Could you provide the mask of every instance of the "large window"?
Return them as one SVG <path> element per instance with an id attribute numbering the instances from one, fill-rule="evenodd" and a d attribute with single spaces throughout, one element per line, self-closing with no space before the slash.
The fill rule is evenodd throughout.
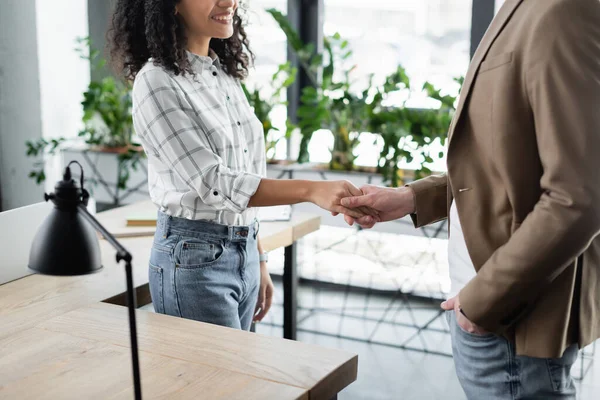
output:
<path id="1" fill-rule="evenodd" d="M 247 0 L 241 3 L 246 10 L 247 32 L 250 42 L 250 46 L 256 57 L 254 70 L 252 70 L 246 83 L 249 88 L 258 88 L 265 99 L 273 93 L 272 77 L 280 65 L 287 61 L 287 43 L 285 35 L 281 30 L 270 14 L 264 10 L 271 8 L 275 8 L 286 14 L 287 10 L 287 0 Z M 284 135 L 287 115 L 287 111 L 285 105 L 279 105 L 273 111 L 273 124 L 284 133 L 272 133 L 268 139 L 274 141 Z M 275 157 L 281 159 L 286 158 L 287 142 L 283 139 L 277 142 Z M 283 97 L 287 94 L 283 90 Z"/>
<path id="2" fill-rule="evenodd" d="M 452 92 L 456 85 L 452 78 L 465 74 L 469 61 L 472 0 L 381 0 L 371 3 L 366 3 L 362 0 L 325 0 L 325 35 L 337 33 L 348 40 L 354 53 L 352 60 L 357 67 L 355 74 L 359 77 L 365 77 L 374 72 L 376 78 L 381 79 L 401 65 L 406 68 L 415 88 L 420 88 L 426 80 Z M 409 106 L 421 108 L 433 105 L 426 97 L 415 94 Z"/>
<path id="3" fill-rule="evenodd" d="M 465 75 L 469 61 L 472 0 L 380 0 L 376 2 L 366 2 L 362 0 L 325 0 L 325 35 L 339 34 L 348 41 L 353 53 L 351 61 L 357 68 L 352 72 L 357 81 L 357 87 L 366 86 L 368 74 L 373 74 L 376 82 L 380 82 L 400 65 L 407 69 L 414 91 L 406 106 L 418 108 L 434 107 L 438 104 L 420 91 L 424 82 L 429 81 L 447 93 L 456 93 L 459 87 L 453 78 Z M 312 161 L 326 162 L 330 156 L 328 150 L 333 140 L 328 132 L 318 132 L 312 142 L 310 150 Z M 377 147 L 372 145 L 376 137 L 365 138 L 357 150 L 358 158 L 357 163 L 363 165 L 374 165 L 378 159 Z M 432 166 L 436 170 L 445 170 L 445 160 L 441 159 Z M 438 143 L 435 148 L 444 149 Z"/>

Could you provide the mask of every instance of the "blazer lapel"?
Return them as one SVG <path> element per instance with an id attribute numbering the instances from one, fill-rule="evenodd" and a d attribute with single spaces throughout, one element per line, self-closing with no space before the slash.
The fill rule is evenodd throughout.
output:
<path id="1" fill-rule="evenodd" d="M 477 49 L 471 62 L 461 90 L 458 106 L 449 131 L 449 145 L 455 129 L 462 115 L 464 107 L 468 99 L 475 78 L 482 62 L 489 50 L 491 46 L 523 0 L 507 0 L 490 25 Z"/>

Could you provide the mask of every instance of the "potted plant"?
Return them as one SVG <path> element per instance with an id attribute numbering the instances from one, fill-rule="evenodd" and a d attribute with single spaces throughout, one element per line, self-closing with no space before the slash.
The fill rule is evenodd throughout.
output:
<path id="1" fill-rule="evenodd" d="M 426 164 L 433 161 L 427 146 L 438 138 L 444 140 L 453 112 L 455 97 L 442 95 L 431 83 L 425 83 L 423 90 L 432 98 L 441 101 L 441 108 L 432 110 L 418 110 L 407 108 L 405 100 L 399 107 L 388 107 L 384 105 L 391 95 L 401 91 L 410 96 L 412 87 L 405 70 L 400 66 L 385 79 L 382 85 L 374 85 L 372 74 L 366 90 L 360 92 L 354 88 L 351 76 L 355 66 L 346 64 L 352 54 L 347 41 L 342 39 L 338 33 L 324 39 L 324 54 L 317 53 L 313 44 L 304 44 L 285 15 L 275 9 L 268 10 L 287 37 L 289 46 L 297 53 L 299 63 L 311 82 L 311 86 L 303 89 L 298 115 L 298 123 L 302 137 L 298 159 L 299 163 L 309 162 L 308 145 L 314 132 L 320 129 L 329 129 L 335 137 L 329 169 L 351 171 L 356 169 L 354 163 L 356 156 L 354 152 L 363 132 L 371 132 L 381 136 L 383 145 L 377 170 L 390 185 L 398 185 L 401 172 L 398 166 L 404 158 L 411 163 L 414 157 L 422 158 L 421 168 L 416 171 L 415 177 L 430 172 Z"/>
<path id="2" fill-rule="evenodd" d="M 82 120 L 84 128 L 78 133 L 78 138 L 68 140 L 62 137 L 47 140 L 43 138 L 36 141 L 26 141 L 27 156 L 42 158 L 35 165 L 35 169 L 28 175 L 39 184 L 45 180 L 44 167 L 44 158 L 66 148 L 72 146 L 83 143 L 85 151 L 89 151 L 116 154 L 118 162 L 118 170 L 117 189 L 125 189 L 132 170 L 136 170 L 144 154 L 142 147 L 134 141 L 133 134 L 131 90 L 130 84 L 122 82 L 111 76 L 107 76 L 97 81 L 92 80 L 83 94 L 82 106 L 83 110 L 83 116 Z M 89 38 L 78 38 L 76 51 L 82 59 L 89 61 L 92 68 L 102 68 L 107 62 L 99 56 L 99 51 L 94 49 Z"/>
<path id="3" fill-rule="evenodd" d="M 366 93 L 357 93 L 352 90 L 352 83 L 350 77 L 352 67 L 343 72 L 341 79 L 334 75 L 337 64 L 341 65 L 353 54 L 348 48 L 348 42 L 342 39 L 339 34 L 324 39 L 325 54 L 316 53 L 314 44 L 304 44 L 298 34 L 292 27 L 286 16 L 276 9 L 267 9 L 276 21 L 287 37 L 288 43 L 298 56 L 299 63 L 311 82 L 311 86 L 303 88 L 300 105 L 297 113 L 299 130 L 302 135 L 298 158 L 299 163 L 309 162 L 308 145 L 314 132 L 320 129 L 329 129 L 334 137 L 330 169 L 350 171 L 354 169 L 355 156 L 354 151 L 359 141 L 359 136 L 367 128 L 366 119 L 369 105 L 365 101 Z"/>
<path id="4" fill-rule="evenodd" d="M 242 83 L 242 88 L 251 107 L 263 126 L 267 160 L 270 164 L 274 162 L 276 146 L 281 139 L 290 137 L 296 126 L 287 120 L 284 134 L 281 136 L 281 129 L 274 124 L 272 120 L 272 112 L 275 107 L 281 105 L 285 106 L 288 103 L 282 99 L 284 90 L 294 83 L 297 75 L 297 69 L 291 66 L 291 62 L 287 62 L 279 65 L 277 70 L 273 75 L 271 81 L 271 87 L 267 89 L 268 94 L 263 97 L 265 91 L 260 88 L 253 88 L 252 90 L 244 83 Z"/>

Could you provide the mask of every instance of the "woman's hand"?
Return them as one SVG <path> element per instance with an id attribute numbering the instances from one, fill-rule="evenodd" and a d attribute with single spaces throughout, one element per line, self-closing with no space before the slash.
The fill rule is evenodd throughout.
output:
<path id="1" fill-rule="evenodd" d="M 254 322 L 260 322 L 266 315 L 271 307 L 274 293 L 274 286 L 271 279 L 266 262 L 261 262 L 260 265 L 261 280 L 260 284 L 258 300 L 255 311 Z"/>
<path id="2" fill-rule="evenodd" d="M 310 198 L 311 202 L 324 209 L 333 213 L 340 214 L 344 214 L 354 218 L 370 217 L 376 222 L 380 221 L 377 211 L 369 207 L 362 206 L 354 208 L 347 208 L 342 205 L 341 200 L 345 198 L 357 196 L 362 196 L 363 192 L 355 186 L 350 181 L 316 181 L 311 183 Z"/>

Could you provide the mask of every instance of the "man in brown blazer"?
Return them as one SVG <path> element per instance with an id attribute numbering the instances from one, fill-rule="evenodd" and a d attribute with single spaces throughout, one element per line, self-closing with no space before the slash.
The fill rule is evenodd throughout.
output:
<path id="1" fill-rule="evenodd" d="M 449 132 L 447 174 L 426 178 L 399 189 L 363 187 L 364 196 L 345 199 L 341 203 L 348 207 L 369 206 L 379 210 L 383 221 L 410 215 L 418 228 L 450 217 L 449 261 L 454 295 L 442 305 L 448 312 L 457 374 L 469 399 L 575 398 L 575 390 L 569 373 L 578 351 L 600 337 L 600 225 L 600 0 L 507 0 L 492 23 L 475 54 L 465 79 L 455 117 Z M 368 228 L 374 225 L 372 217 L 364 217 L 357 223 Z"/>

